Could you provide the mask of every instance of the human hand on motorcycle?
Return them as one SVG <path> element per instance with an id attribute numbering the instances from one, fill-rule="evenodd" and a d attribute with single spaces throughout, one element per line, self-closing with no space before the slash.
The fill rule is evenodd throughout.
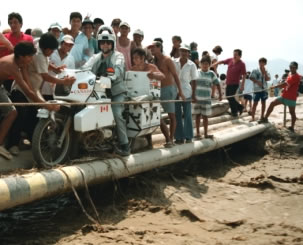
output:
<path id="1" fill-rule="evenodd" d="M 76 78 L 74 77 L 67 77 L 69 76 L 65 77 L 64 76 L 63 81 L 64 85 L 72 85 L 76 80 Z"/>
<path id="2" fill-rule="evenodd" d="M 60 105 L 56 104 L 51 104 L 53 103 L 46 102 L 45 106 L 44 107 L 50 111 L 59 111 L 60 109 Z"/>

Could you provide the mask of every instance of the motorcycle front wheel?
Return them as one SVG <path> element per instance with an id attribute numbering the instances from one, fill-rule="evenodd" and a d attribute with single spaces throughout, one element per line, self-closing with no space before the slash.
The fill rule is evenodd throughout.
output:
<path id="1" fill-rule="evenodd" d="M 61 136 L 64 130 L 64 126 L 66 121 L 62 118 L 56 117 L 55 122 L 50 119 L 40 119 L 36 127 L 33 135 L 32 144 L 32 151 L 34 160 L 36 161 L 38 165 L 46 168 L 50 168 L 56 165 L 64 163 L 68 158 L 71 146 L 71 133 L 68 128 L 62 143 L 60 147 L 58 143 Z"/>

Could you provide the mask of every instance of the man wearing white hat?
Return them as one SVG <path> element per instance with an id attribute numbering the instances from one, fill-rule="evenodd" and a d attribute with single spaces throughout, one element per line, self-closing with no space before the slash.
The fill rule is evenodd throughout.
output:
<path id="1" fill-rule="evenodd" d="M 75 61 L 72 55 L 68 54 L 74 45 L 74 38 L 70 35 L 64 35 L 62 38 L 59 49 L 55 50 L 50 57 L 50 63 L 59 69 L 65 67 L 69 69 L 75 69 Z M 54 84 L 48 82 L 44 82 L 44 83 L 41 90 L 43 96 L 45 100 L 52 100 L 53 98 L 53 91 L 55 87 Z M 49 71 L 50 75 L 54 76 L 57 74 L 53 71 Z"/>

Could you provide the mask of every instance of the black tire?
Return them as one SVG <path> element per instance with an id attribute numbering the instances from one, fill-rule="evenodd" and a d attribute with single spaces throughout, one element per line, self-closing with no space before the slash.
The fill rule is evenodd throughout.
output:
<path id="1" fill-rule="evenodd" d="M 71 133 L 68 129 L 64 140 L 61 147 L 56 146 L 56 143 L 60 137 L 64 128 L 64 122 L 66 121 L 59 117 L 56 117 L 56 124 L 50 119 L 40 119 L 34 131 L 32 142 L 32 151 L 34 160 L 36 161 L 38 165 L 46 168 L 50 168 L 57 165 L 65 162 L 69 156 L 71 145 Z"/>

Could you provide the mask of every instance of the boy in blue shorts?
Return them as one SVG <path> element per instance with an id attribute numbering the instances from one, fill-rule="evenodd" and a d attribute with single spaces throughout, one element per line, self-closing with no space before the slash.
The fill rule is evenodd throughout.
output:
<path id="1" fill-rule="evenodd" d="M 211 62 L 210 56 L 203 56 L 201 60 L 201 70 L 198 71 L 198 77 L 196 81 L 193 81 L 192 86 L 193 91 L 192 94 L 194 103 L 196 103 L 194 107 L 194 114 L 196 114 L 196 138 L 201 140 L 200 127 L 201 114 L 203 119 L 204 134 L 205 138 L 213 138 L 213 135 L 208 135 L 208 116 L 210 116 L 212 112 L 211 103 L 211 98 L 212 86 L 215 85 L 217 86 L 219 94 L 219 100 L 222 101 L 222 96 L 221 92 L 220 83 L 216 75 L 213 71 L 209 70 Z"/>
<path id="2" fill-rule="evenodd" d="M 253 70 L 249 78 L 254 84 L 253 83 L 254 86 L 253 105 L 251 113 L 252 118 L 251 122 L 255 120 L 255 114 L 258 103 L 261 99 L 261 116 L 260 120 L 263 120 L 266 107 L 266 101 L 268 98 L 268 94 L 267 89 L 268 87 L 267 82 L 271 79 L 269 74 L 265 67 L 267 63 L 267 62 L 266 58 L 260 58 L 259 61 L 259 68 Z"/>

